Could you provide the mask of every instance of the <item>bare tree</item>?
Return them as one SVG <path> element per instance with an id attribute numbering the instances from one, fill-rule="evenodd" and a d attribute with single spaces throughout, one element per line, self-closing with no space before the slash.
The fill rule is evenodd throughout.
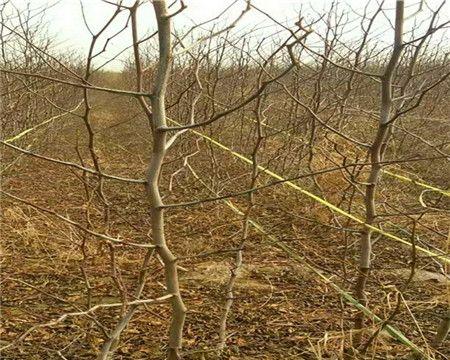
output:
<path id="1" fill-rule="evenodd" d="M 65 55 L 53 47 L 54 38 L 41 30 L 46 10 L 29 8 L 22 15 L 11 1 L 0 5 L 2 145 L 6 155 L 2 195 L 12 219 L 5 218 L 14 247 L 16 228 L 31 226 L 13 221 L 40 216 L 51 231 L 43 247 L 44 259 L 58 264 L 61 249 L 67 249 L 68 286 L 74 287 L 76 302 L 9 271 L 4 283 L 12 282 L 57 301 L 48 305 L 51 311 L 24 321 L 24 327 L 13 328 L 2 348 L 5 354 L 35 343 L 41 331 L 60 336 L 68 325 L 77 329 L 62 346 L 49 347 L 45 338 L 37 356 L 70 356 L 82 346 L 89 356 L 107 360 L 124 356 L 135 340 L 156 343 L 170 360 L 199 356 L 255 355 L 260 347 L 238 349 L 247 329 L 262 335 L 280 356 L 320 356 L 334 350 L 343 357 L 347 347 L 359 347 L 357 356 L 387 356 L 379 335 L 384 329 L 405 348 L 421 354 L 428 353 L 429 325 L 408 302 L 417 285 L 413 280 L 424 269 L 445 274 L 449 255 L 444 247 L 448 191 L 439 170 L 449 164 L 448 144 L 444 134 L 449 72 L 448 56 L 442 52 L 448 21 L 440 19 L 445 3 L 433 8 L 424 3 L 406 19 L 404 1 L 396 0 L 395 24 L 386 2 L 370 2 L 356 11 L 333 2 L 324 12 L 303 9 L 285 23 L 252 2 L 232 3 L 205 21 L 184 27 L 176 25 L 189 3 L 160 1 L 101 1 L 112 11 L 96 31 L 90 27 L 91 4 L 81 2 L 82 19 L 91 38 L 85 55 Z M 212 290 L 191 275 L 209 258 L 226 263 L 224 280 Z M 268 281 L 269 294 L 256 293 L 238 278 L 248 276 L 246 265 Z M 437 354 L 449 330 L 445 315 L 434 341 Z M 265 20 L 253 27 L 239 25 L 248 12 Z M 283 271 L 276 275 L 258 265 L 268 259 L 277 267 L 283 261 Z M 62 178 L 64 200 L 52 199 L 47 190 L 57 188 Z M 286 305 L 286 324 L 280 325 L 277 301 Z M 128 37 L 124 48 L 110 50 L 117 37 Z M 403 328 L 417 327 L 420 336 L 395 329 L 400 320 Z M 400 282 L 392 271 L 408 269 L 407 281 Z M 245 330 L 240 322 L 243 312 L 253 323 Z M 394 42 L 385 45 L 383 36 L 394 32 Z M 107 70 L 113 61 L 123 65 L 120 71 Z M 22 180 L 31 183 L 32 194 L 24 191 Z M 40 134 L 44 134 L 46 147 L 36 145 Z M 153 11 L 153 19 L 142 20 L 146 10 Z M 158 330 L 158 336 L 148 335 L 150 326 Z M 418 21 L 407 31 L 408 21 Z M 45 190 L 38 187 L 42 175 Z M 379 23 L 387 26 L 380 35 Z M 347 321 L 355 315 L 354 327 Z M 18 217 L 16 207 L 24 209 Z"/>

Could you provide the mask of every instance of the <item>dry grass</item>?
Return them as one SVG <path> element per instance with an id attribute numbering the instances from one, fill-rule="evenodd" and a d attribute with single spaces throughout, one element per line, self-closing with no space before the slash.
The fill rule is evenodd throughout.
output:
<path id="1" fill-rule="evenodd" d="M 266 244 L 260 234 L 253 232 L 244 252 L 244 266 L 238 278 L 235 302 L 229 323 L 230 338 L 223 359 L 362 359 L 363 355 L 350 353 L 352 320 L 356 310 L 342 302 L 335 292 L 304 267 L 291 261 L 284 253 Z M 120 301 L 120 297 L 114 285 L 107 248 L 91 238 L 84 261 L 79 249 L 83 234 L 49 215 L 2 198 L 2 291 L 3 325 L 1 330 L 2 344 L 8 344 L 32 326 L 52 320 L 67 312 L 86 307 L 86 289 L 80 266 L 84 267 L 93 291 L 92 304 Z M 239 241 L 241 219 L 219 202 L 205 204 L 189 209 L 177 209 L 167 213 L 167 236 L 171 247 L 180 258 L 182 294 L 188 307 L 184 342 L 186 359 L 215 359 L 218 324 L 224 299 L 224 285 L 228 278 L 233 254 L 221 253 L 208 257 L 194 256 L 235 247 Z M 333 216 L 329 211 L 281 186 L 259 192 L 253 217 L 274 235 L 294 248 L 343 287 L 349 289 L 356 273 L 354 268 L 355 244 L 346 251 L 343 233 L 333 229 Z M 3 175 L 4 189 L 82 223 L 84 202 L 82 185 L 72 172 L 53 164 L 30 158 L 23 158 Z M 93 359 L 103 339 L 102 332 L 85 317 L 76 317 L 54 326 L 38 329 L 3 354 L 3 359 L 58 359 L 62 355 L 68 359 Z M 98 154 L 108 173 L 143 177 L 148 154 L 147 130 L 143 121 L 137 119 L 118 126 L 111 127 L 121 121 L 119 109 L 103 109 L 94 113 L 93 122 L 98 132 Z M 438 318 L 445 310 L 445 279 L 434 261 L 422 257 L 417 263 L 421 270 L 404 295 L 409 308 L 403 308 L 393 323 L 417 344 L 425 348 L 432 338 Z M 168 306 L 140 308 L 124 335 L 117 353 L 117 359 L 160 359 L 164 351 L 169 313 Z M 386 239 L 380 239 L 375 249 L 377 255 L 370 288 L 371 308 L 381 317 L 388 316 L 393 307 L 394 286 L 400 286 L 406 276 L 410 250 Z M 146 241 L 149 228 L 148 205 L 143 189 L 119 183 L 107 183 L 106 192 L 112 204 L 112 227 L 114 234 L 137 241 Z M 228 163 L 227 167 L 217 168 L 214 179 L 208 177 L 210 148 L 202 141 L 202 152 L 191 159 L 192 167 L 199 170 L 224 193 L 245 188 L 249 168 L 217 150 L 214 155 L 218 163 Z M 76 162 L 74 147 L 77 130 L 82 131 L 80 121 L 71 118 L 51 144 L 42 137 L 38 150 Z M 175 179 L 174 191 L 167 196 L 167 203 L 211 195 L 185 168 Z M 119 247 L 117 251 L 117 264 L 126 288 L 131 292 L 143 256 L 142 252 Z M 410 351 L 382 333 L 368 352 L 367 358 L 384 359 L 410 359 Z M 164 293 L 162 268 L 156 259 L 151 264 L 150 277 L 145 289 L 145 297 L 157 297 Z M 182 162 L 175 158 L 194 145 L 195 136 L 187 135 L 169 155 L 170 163 L 163 168 L 166 176 L 176 170 Z M 326 185 L 330 201 L 337 200 L 343 181 L 330 175 L 321 177 L 318 182 Z M 118 312 L 101 310 L 94 315 L 106 328 L 113 325 Z M 435 246 L 443 248 L 446 240 L 425 229 L 420 229 Z M 450 355 L 446 343 L 439 349 L 429 349 L 433 358 L 443 359 Z M 443 228 L 445 218 L 435 217 L 428 224 Z M 412 191 L 396 195 L 400 199 L 414 199 Z M 94 223 L 100 224 L 101 211 L 92 215 Z M 227 144 L 230 134 L 224 132 L 220 138 Z M 314 165 L 319 168 L 328 162 L 322 158 Z M 348 235 L 349 245 L 357 239 L 356 235 Z M 387 191 L 398 185 L 386 181 Z M 242 206 L 245 199 L 237 199 L 236 203 Z M 5 159 L 12 159 L 15 155 L 7 153 Z M 85 143 L 80 150 L 86 155 Z M 166 194 L 168 184 L 164 179 Z M 312 183 L 305 181 L 312 190 Z"/>

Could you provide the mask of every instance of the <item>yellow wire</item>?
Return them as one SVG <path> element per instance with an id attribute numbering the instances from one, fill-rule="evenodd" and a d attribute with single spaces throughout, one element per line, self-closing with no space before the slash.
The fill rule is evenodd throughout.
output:
<path id="1" fill-rule="evenodd" d="M 355 221 L 356 222 L 366 227 L 391 239 L 409 246 L 413 246 L 410 242 L 395 235 L 389 233 L 372 225 L 366 223 L 361 219 L 347 212 L 331 203 L 316 195 L 302 188 L 291 181 L 285 181 L 286 179 L 270 170 L 258 164 L 258 169 L 276 179 L 283 181 L 283 185 L 290 187 L 300 192 L 323 205 L 340 214 Z M 228 147 L 212 138 L 198 131 L 190 129 L 195 134 L 205 139 L 243 161 L 249 164 L 253 164 L 253 161 L 243 155 L 232 150 Z M 439 259 L 447 263 L 450 263 L 450 259 L 444 255 L 437 254 L 429 250 L 416 245 L 416 249 L 428 255 Z M 172 119 L 168 118 L 172 123 L 180 126 L 181 124 Z"/>

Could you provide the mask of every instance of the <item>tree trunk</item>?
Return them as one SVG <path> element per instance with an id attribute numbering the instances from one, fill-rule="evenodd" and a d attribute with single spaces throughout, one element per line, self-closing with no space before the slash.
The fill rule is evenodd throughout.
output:
<path id="1" fill-rule="evenodd" d="M 389 62 L 381 79 L 381 94 L 380 115 L 378 129 L 373 143 L 370 149 L 370 156 L 371 162 L 370 173 L 367 181 L 365 197 L 364 201 L 366 210 L 365 221 L 367 225 L 373 226 L 376 218 L 376 192 L 381 170 L 381 165 L 387 146 L 390 135 L 391 127 L 390 121 L 393 102 L 392 91 L 392 80 L 395 69 L 399 61 L 403 46 L 404 0 L 397 0 L 396 7 L 395 32 L 393 50 Z M 372 244 L 372 230 L 367 226 L 365 226 L 362 234 L 360 248 L 359 273 L 355 288 L 356 297 L 362 305 L 367 306 L 366 287 L 370 272 L 371 266 Z M 355 318 L 355 330 L 361 330 L 364 328 L 364 314 L 360 311 Z M 358 346 L 361 340 L 361 332 L 358 332 L 355 337 L 355 345 Z"/>

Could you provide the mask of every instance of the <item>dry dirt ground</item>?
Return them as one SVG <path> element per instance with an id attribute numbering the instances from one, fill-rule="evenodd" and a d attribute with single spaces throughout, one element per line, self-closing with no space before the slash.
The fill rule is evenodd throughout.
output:
<path id="1" fill-rule="evenodd" d="M 62 314 L 86 309 L 86 278 L 92 290 L 92 304 L 121 301 L 113 280 L 109 249 L 93 237 L 89 237 L 85 258 L 79 249 L 85 234 L 53 216 L 2 196 L 2 315 L 1 346 L 12 345 L 3 351 L 2 359 L 93 359 L 103 340 L 102 330 L 87 317 L 75 316 L 53 325 L 36 328 L 24 338 L 18 337 L 32 327 L 58 319 Z M 236 298 L 229 320 L 229 339 L 222 359 L 312 359 L 365 358 L 362 354 L 353 355 L 345 350 L 350 346 L 352 321 L 357 311 L 342 299 L 336 291 L 307 267 L 268 242 L 265 236 L 252 229 L 244 254 L 244 265 L 236 286 Z M 167 236 L 170 247 L 179 258 L 182 294 L 188 309 L 183 343 L 185 359 L 215 359 L 219 322 L 225 297 L 224 292 L 234 255 L 220 250 L 232 248 L 239 243 L 242 219 L 222 202 L 212 202 L 189 208 L 177 208 L 167 212 Z M 355 277 L 354 261 L 357 253 L 357 234 L 337 231 L 330 212 L 294 190 L 278 186 L 258 192 L 252 217 L 279 240 L 288 245 L 341 287 L 350 291 Z M 3 170 L 2 185 L 4 190 L 76 221 L 84 222 L 85 194 L 79 171 L 41 160 L 24 156 L 4 148 L 3 165 L 14 164 Z M 99 158 L 105 172 L 136 178 L 144 177 L 149 151 L 149 132 L 144 120 L 124 111 L 110 99 L 97 100 L 93 116 Z M 439 349 L 430 345 L 438 322 L 446 308 L 446 281 L 438 262 L 418 253 L 416 276 L 403 294 L 404 302 L 392 323 L 433 358 L 444 359 L 450 355 L 448 339 Z M 382 318 L 387 318 L 396 306 L 396 291 L 408 278 L 411 249 L 381 236 L 375 246 L 376 255 L 369 290 L 370 308 Z M 123 335 L 116 359 L 162 359 L 165 350 L 169 309 L 165 304 L 140 308 Z M 111 205 L 111 235 L 139 242 L 147 242 L 149 229 L 148 203 L 143 186 L 108 181 L 104 190 Z M 203 140 L 198 142 L 201 152 L 191 157 L 189 163 L 209 184 L 224 193 L 244 189 L 248 182 L 249 166 Z M 23 147 L 33 141 L 33 151 L 77 163 L 77 137 L 80 152 L 86 160 L 88 156 L 82 121 L 68 115 L 47 128 L 26 136 L 19 144 Z M 163 173 L 163 192 L 167 203 L 211 196 L 211 192 L 185 167 L 174 178 L 173 188 L 170 193 L 168 179 L 171 174 L 182 166 L 180 155 L 192 152 L 199 137 L 189 132 L 170 153 Z M 131 293 L 144 255 L 142 250 L 118 247 L 115 254 L 123 285 Z M 368 352 L 366 357 L 378 359 L 404 359 L 412 357 L 410 350 L 382 332 Z M 432 230 L 419 226 L 417 230 L 423 241 L 443 250 L 446 245 L 445 218 L 437 216 L 424 221 Z M 164 295 L 162 267 L 155 258 L 150 265 L 150 275 L 144 291 L 145 298 Z M 416 201 L 420 189 L 392 181 L 385 186 L 394 196 Z M 120 312 L 109 309 L 95 312 L 94 316 L 108 331 Z M 225 143 L 237 147 L 239 143 L 223 130 L 219 138 Z M 333 191 L 340 191 L 338 182 L 330 178 L 328 198 L 333 201 Z M 91 213 L 93 221 L 101 232 L 101 211 Z M 231 199 L 242 210 L 245 206 L 245 198 Z M 358 229 L 357 225 L 339 218 L 346 226 Z M 401 230 L 386 226 L 400 236 L 406 236 Z M 195 256 L 216 251 L 215 256 Z M 369 320 L 367 324 L 369 331 L 376 329 Z M 283 142 L 283 138 L 273 138 L 272 142 Z"/>

